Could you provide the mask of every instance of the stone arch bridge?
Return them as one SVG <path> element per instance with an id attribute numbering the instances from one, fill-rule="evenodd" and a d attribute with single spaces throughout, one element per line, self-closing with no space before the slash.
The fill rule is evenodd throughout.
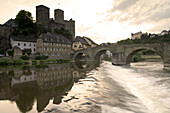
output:
<path id="1" fill-rule="evenodd" d="M 81 50 L 75 51 L 74 52 L 71 57 L 72 57 L 72 59 L 76 61 L 77 60 L 81 60 L 81 59 L 83 56 L 86 60 L 91 61 L 99 60 L 101 55 L 105 53 L 106 51 L 110 51 L 112 54 L 112 63 L 116 65 L 126 65 L 130 64 L 130 61 L 133 56 L 134 55 L 138 52 L 142 50 L 150 50 L 155 52 L 160 55 L 163 60 L 164 64 L 164 69 L 166 69 L 170 70 L 170 43 L 155 43 L 151 44 L 128 44 L 122 45 L 112 44 L 105 46 L 99 46 L 85 49 Z"/>

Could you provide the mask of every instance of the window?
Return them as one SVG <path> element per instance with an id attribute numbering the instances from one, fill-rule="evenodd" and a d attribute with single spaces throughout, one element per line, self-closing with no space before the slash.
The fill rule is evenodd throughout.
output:
<path id="1" fill-rule="evenodd" d="M 77 45 L 74 45 L 75 48 L 77 48 Z"/>
<path id="2" fill-rule="evenodd" d="M 20 43 L 18 43 L 18 46 L 20 46 Z"/>
<path id="3" fill-rule="evenodd" d="M 30 46 L 31 48 L 31 44 L 29 44 Z"/>
<path id="4" fill-rule="evenodd" d="M 34 53 L 36 51 L 35 47 L 34 49 Z"/>
<path id="5" fill-rule="evenodd" d="M 37 44 L 34 44 L 34 48 L 36 45 Z"/>
<path id="6" fill-rule="evenodd" d="M 26 43 L 24 43 L 24 46 L 26 46 Z"/>

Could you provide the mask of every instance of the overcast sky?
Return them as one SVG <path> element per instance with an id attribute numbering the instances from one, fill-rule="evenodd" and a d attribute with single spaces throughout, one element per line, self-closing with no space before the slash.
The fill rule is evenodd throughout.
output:
<path id="1" fill-rule="evenodd" d="M 54 9 L 60 8 L 65 11 L 65 19 L 68 20 L 71 18 L 76 21 L 76 36 L 85 36 L 89 37 L 93 40 L 98 43 L 107 42 L 115 42 L 122 39 L 130 38 L 130 34 L 141 31 L 143 32 L 158 33 L 165 29 L 166 30 L 170 30 L 170 0 L 0 0 L 0 24 L 2 24 L 11 18 L 15 18 L 16 15 L 20 10 L 24 9 L 31 12 L 35 21 L 35 10 L 36 12 L 35 6 L 42 4 L 50 8 L 50 17 L 53 18 L 54 16 Z"/>

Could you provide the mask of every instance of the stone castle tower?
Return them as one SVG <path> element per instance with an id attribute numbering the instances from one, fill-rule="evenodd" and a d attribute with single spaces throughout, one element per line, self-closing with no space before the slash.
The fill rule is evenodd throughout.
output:
<path id="1" fill-rule="evenodd" d="M 38 24 L 43 25 L 44 28 L 48 29 L 48 27 L 50 20 L 49 13 L 50 9 L 48 7 L 41 5 L 37 6 L 36 7 L 36 20 Z"/>
<path id="2" fill-rule="evenodd" d="M 62 28 L 66 28 L 64 29 L 68 30 L 72 35 L 73 40 L 75 37 L 75 21 L 71 19 L 68 21 L 69 20 L 64 20 L 64 11 L 60 9 L 55 9 L 54 12 L 54 19 L 51 18 L 50 20 L 50 9 L 47 7 L 43 5 L 38 5 L 40 6 L 36 6 L 36 21 L 38 24 L 43 26 L 44 28 L 49 29 L 52 31 L 56 28 L 60 29 Z"/>
<path id="3" fill-rule="evenodd" d="M 64 21 L 64 11 L 59 9 L 55 9 L 54 12 L 54 18 L 57 23 L 63 23 Z"/>

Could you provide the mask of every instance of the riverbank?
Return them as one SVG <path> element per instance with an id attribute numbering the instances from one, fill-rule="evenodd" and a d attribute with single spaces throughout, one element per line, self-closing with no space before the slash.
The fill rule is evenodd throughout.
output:
<path id="1" fill-rule="evenodd" d="M 28 65 L 26 64 L 32 65 L 47 64 L 52 64 L 56 63 L 56 64 L 60 63 L 69 62 L 72 60 L 68 59 L 53 59 L 39 60 L 28 60 L 14 59 L 4 58 L 0 58 L 0 66 L 4 66 L 17 65 Z"/>
<path id="2" fill-rule="evenodd" d="M 134 56 L 131 61 L 132 62 L 163 62 L 163 59 L 158 55 L 141 55 L 139 56 Z M 112 59 L 110 58 L 106 58 L 108 59 L 102 59 L 102 60 L 110 62 L 112 62 Z"/>

